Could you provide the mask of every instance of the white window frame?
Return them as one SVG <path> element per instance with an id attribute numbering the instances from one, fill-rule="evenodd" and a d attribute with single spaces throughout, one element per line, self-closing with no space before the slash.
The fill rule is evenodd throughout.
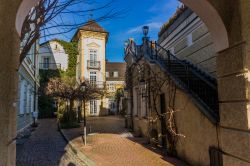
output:
<path id="1" fill-rule="evenodd" d="M 95 72 L 90 72 L 90 84 L 96 85 L 97 79 L 97 73 Z"/>
<path id="2" fill-rule="evenodd" d="M 50 58 L 51 57 L 43 57 L 43 67 L 44 69 L 48 69 L 49 68 Z"/>
<path id="3" fill-rule="evenodd" d="M 96 49 L 89 49 L 89 53 L 90 67 L 94 67 L 98 64 L 96 64 L 98 60 L 98 50 Z"/>
<path id="4" fill-rule="evenodd" d="M 113 73 L 113 77 L 117 78 L 118 76 L 119 78 L 119 75 L 118 71 L 114 71 Z"/>
<path id="5" fill-rule="evenodd" d="M 97 115 L 97 100 L 90 100 L 90 115 Z"/>
<path id="6" fill-rule="evenodd" d="M 109 78 L 110 76 L 109 77 L 109 72 L 106 72 L 106 77 Z"/>

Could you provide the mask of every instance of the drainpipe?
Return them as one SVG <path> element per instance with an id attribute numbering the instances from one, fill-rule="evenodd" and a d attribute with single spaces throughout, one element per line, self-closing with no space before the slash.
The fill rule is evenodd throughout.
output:
<path id="1" fill-rule="evenodd" d="M 37 98 L 37 84 L 36 79 L 37 71 L 36 73 L 37 67 L 37 61 L 36 63 L 37 59 L 37 55 L 36 48 L 37 50 L 36 44 L 38 43 L 35 43 L 34 48 L 34 79 L 35 77 L 34 82 L 34 101 L 33 99 L 34 104 L 33 102 L 34 108 L 34 112 L 38 111 L 36 109 L 36 108 L 37 104 L 36 106 Z M 35 126 L 36 121 L 35 123 L 36 119 L 36 118 L 37 117 L 33 116 L 33 123 Z"/>

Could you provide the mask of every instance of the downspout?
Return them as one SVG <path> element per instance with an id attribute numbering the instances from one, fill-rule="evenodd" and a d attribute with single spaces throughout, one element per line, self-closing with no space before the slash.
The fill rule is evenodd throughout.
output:
<path id="1" fill-rule="evenodd" d="M 33 102 L 34 108 L 34 112 L 36 112 L 36 108 L 37 104 L 36 106 L 37 98 L 37 82 L 36 81 L 37 77 L 36 79 L 37 71 L 36 73 L 37 69 L 37 61 L 36 63 L 37 59 L 37 46 L 36 48 L 37 44 L 38 43 L 35 43 L 34 48 L 34 79 L 35 77 L 34 82 L 34 101 L 33 99 L 34 104 Z M 34 126 L 35 124 L 35 117 L 33 117 L 34 119 Z"/>

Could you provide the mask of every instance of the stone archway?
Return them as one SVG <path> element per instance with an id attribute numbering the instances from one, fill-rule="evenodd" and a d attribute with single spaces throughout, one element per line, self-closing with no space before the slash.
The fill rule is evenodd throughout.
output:
<path id="1" fill-rule="evenodd" d="M 218 52 L 217 65 L 221 123 L 220 134 L 221 148 L 223 152 L 223 165 L 249 165 L 250 161 L 250 150 L 249 146 L 250 134 L 249 130 L 250 128 L 250 95 L 249 91 L 250 85 L 250 76 L 249 72 L 250 66 L 250 21 L 249 17 L 250 1 L 220 0 L 180 0 L 198 14 L 207 26 L 212 34 L 216 49 Z M 0 78 L 3 78 L 0 82 L 0 131 L 1 135 L 0 144 L 0 157 L 1 161 L 0 165 L 15 165 L 15 153 L 16 117 L 15 106 L 17 91 L 17 74 L 16 70 L 18 65 L 18 55 L 19 45 L 18 34 L 20 35 L 22 25 L 25 17 L 31 8 L 38 0 L 2 0 L 0 6 L 0 25 L 1 29 L 0 34 L 0 38 L 2 42 L 0 46 Z"/>
<path id="2" fill-rule="evenodd" d="M 205 0 L 198 1 L 194 0 L 179 0 L 193 10 L 203 21 L 207 26 L 212 35 L 215 46 L 216 51 L 218 52 L 227 48 L 228 48 L 229 44 L 227 33 L 227 31 L 224 24 L 222 19 L 217 11 L 212 5 L 209 1 Z M 21 31 L 21 30 L 25 17 L 33 6 L 38 2 L 40 1 L 38 0 L 23 0 L 18 10 L 16 18 L 16 22 L 15 22 L 17 31 L 20 35 Z"/>
<path id="3" fill-rule="evenodd" d="M 22 26 L 26 16 L 28 15 L 28 13 L 34 5 L 40 1 L 41 0 L 23 0 L 19 7 L 18 11 L 17 11 L 15 23 L 16 29 L 19 35 L 21 34 L 21 32 Z"/>
<path id="4" fill-rule="evenodd" d="M 216 51 L 218 52 L 225 49 L 229 47 L 228 37 L 227 35 L 227 31 L 223 22 L 223 21 L 220 16 L 216 9 L 206 0 L 201 1 L 193 0 L 180 0 L 182 3 L 186 5 L 191 9 L 201 18 L 208 28 L 213 38 L 214 43 Z"/>

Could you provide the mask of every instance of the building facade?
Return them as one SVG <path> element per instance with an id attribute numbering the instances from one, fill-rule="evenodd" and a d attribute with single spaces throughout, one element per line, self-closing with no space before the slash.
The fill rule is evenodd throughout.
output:
<path id="1" fill-rule="evenodd" d="M 53 39 L 55 40 L 51 40 L 40 45 L 39 54 L 39 69 L 46 70 L 50 69 L 51 70 L 55 70 L 59 69 L 65 71 L 67 70 L 68 66 L 68 55 L 62 45 L 59 41 L 60 40 Z"/>
<path id="2" fill-rule="evenodd" d="M 120 94 L 121 96 L 125 85 L 125 77 L 126 67 L 126 63 L 122 62 L 112 62 L 106 61 L 106 86 L 108 94 L 107 96 L 108 104 L 108 110 L 109 110 L 111 114 L 118 114 L 122 107 L 120 106 L 122 101 L 121 101 Z"/>
<path id="3" fill-rule="evenodd" d="M 161 31 L 159 32 L 159 36 L 158 43 L 163 47 L 168 50 L 177 57 L 181 59 L 189 61 L 199 68 L 206 72 L 210 75 L 215 78 L 217 77 L 216 70 L 216 54 L 214 46 L 211 35 L 206 26 L 198 16 L 190 9 L 184 6 L 178 10 L 180 10 L 177 18 L 172 18 L 174 21 L 171 23 L 167 23 L 163 25 Z"/>
<path id="4" fill-rule="evenodd" d="M 183 7 L 176 17 L 159 33 L 159 38 L 158 42 L 151 42 L 148 37 L 144 36 L 142 45 L 138 45 L 132 40 L 129 41 L 125 51 L 125 60 L 127 64 L 127 77 L 126 85 L 128 102 L 126 123 L 127 127 L 132 128 L 137 135 L 145 137 L 152 143 L 162 147 L 166 150 L 168 154 L 180 157 L 188 163 L 192 165 L 215 165 L 221 163 L 220 133 L 218 125 L 219 121 L 219 106 L 216 75 L 215 53 L 210 34 L 202 21 L 192 11 L 185 7 Z"/>
<path id="5" fill-rule="evenodd" d="M 77 58 L 76 77 L 77 81 L 79 84 L 85 81 L 87 81 L 101 89 L 105 89 L 106 75 L 106 44 L 108 40 L 108 32 L 93 20 L 89 20 L 85 25 L 78 29 L 76 33 L 73 38 L 73 41 L 78 41 L 78 50 L 79 54 Z M 106 99 L 102 98 L 103 99 L 92 100 L 86 103 L 86 107 L 87 115 L 92 116 L 99 116 L 108 114 L 108 103 Z"/>
<path id="6" fill-rule="evenodd" d="M 39 81 L 38 54 L 39 45 L 37 41 L 31 48 L 28 54 L 21 64 L 18 71 L 19 76 L 18 93 L 18 102 L 17 109 L 18 107 L 17 116 L 17 131 L 20 132 L 27 127 L 33 122 L 33 115 L 32 117 L 33 112 L 38 112 L 38 94 L 37 94 L 39 86 Z"/>

